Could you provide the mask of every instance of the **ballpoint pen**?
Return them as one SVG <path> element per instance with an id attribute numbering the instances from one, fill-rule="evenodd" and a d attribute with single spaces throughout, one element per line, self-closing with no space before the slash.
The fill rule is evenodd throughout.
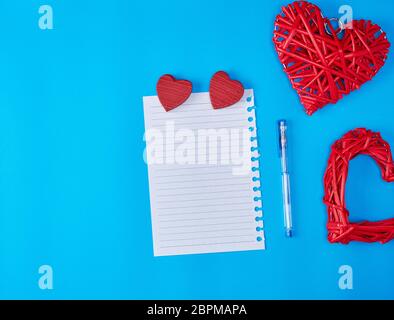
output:
<path id="1" fill-rule="evenodd" d="M 282 179 L 282 193 L 283 199 L 284 221 L 285 233 L 287 237 L 292 237 L 293 235 L 292 215 L 291 204 L 290 181 L 290 177 L 288 169 L 288 160 L 287 149 L 288 145 L 287 138 L 287 124 L 286 120 L 281 120 L 278 122 L 279 132 L 279 147 L 281 163 Z"/>

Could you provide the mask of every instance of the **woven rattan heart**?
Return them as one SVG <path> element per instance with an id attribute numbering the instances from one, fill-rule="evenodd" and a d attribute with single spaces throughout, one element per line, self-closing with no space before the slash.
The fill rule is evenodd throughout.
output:
<path id="1" fill-rule="evenodd" d="M 379 26 L 369 21 L 361 20 L 353 20 L 352 29 L 348 28 L 344 30 L 335 30 L 329 19 L 323 17 L 320 9 L 315 5 L 302 1 L 297 1 L 283 8 L 281 13 L 276 17 L 274 35 L 273 40 L 281 62 L 308 115 L 312 115 L 316 111 L 330 103 L 335 103 L 345 95 L 357 89 L 366 82 L 372 79 L 384 64 L 387 57 L 390 45 L 385 34 Z"/>
<path id="2" fill-rule="evenodd" d="M 350 160 L 361 154 L 371 156 L 377 163 L 382 173 L 382 178 L 388 182 L 394 182 L 394 165 L 390 146 L 387 142 L 383 140 L 380 134 L 361 128 L 349 132 L 332 146 L 332 152 L 328 164 L 324 179 L 325 193 L 324 201 L 327 206 L 328 212 L 328 238 L 331 243 L 337 242 L 346 244 L 351 241 L 374 242 L 386 243 L 394 238 L 394 218 L 381 221 L 369 222 L 353 223 L 349 221 L 349 213 L 345 205 L 345 189 L 349 165 Z"/>

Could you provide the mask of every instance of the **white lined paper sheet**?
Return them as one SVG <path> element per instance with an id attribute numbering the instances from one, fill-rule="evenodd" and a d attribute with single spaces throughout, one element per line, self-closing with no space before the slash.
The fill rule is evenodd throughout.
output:
<path id="1" fill-rule="evenodd" d="M 210 102 L 209 93 L 195 93 L 181 106 L 166 113 L 156 96 L 143 97 L 145 122 L 146 156 L 148 167 L 154 256 L 254 250 L 265 249 L 265 242 L 262 219 L 260 183 L 257 146 L 253 90 L 246 90 L 241 101 L 230 107 L 217 110 L 213 109 Z"/>

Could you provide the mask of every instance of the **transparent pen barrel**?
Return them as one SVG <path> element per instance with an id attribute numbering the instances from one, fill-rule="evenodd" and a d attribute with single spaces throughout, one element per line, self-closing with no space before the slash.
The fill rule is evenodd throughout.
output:
<path id="1" fill-rule="evenodd" d="M 282 176 L 282 182 L 283 200 L 284 220 L 284 226 L 287 231 L 291 231 L 292 229 L 292 222 L 291 203 L 290 182 L 290 177 L 288 173 L 283 171 Z"/>

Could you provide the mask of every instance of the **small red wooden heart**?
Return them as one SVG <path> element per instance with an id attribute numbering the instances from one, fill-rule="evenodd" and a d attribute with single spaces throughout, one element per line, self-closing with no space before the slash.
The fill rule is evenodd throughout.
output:
<path id="1" fill-rule="evenodd" d="M 359 88 L 363 84 L 373 78 L 385 63 L 389 50 L 390 45 L 385 34 L 378 25 L 374 24 L 370 21 L 360 20 L 353 20 L 352 29 L 348 28 L 341 32 L 333 27 L 329 19 L 324 18 L 319 7 L 304 1 L 297 1 L 287 6 L 282 8 L 282 12 L 276 17 L 273 41 L 281 62 L 290 80 L 293 87 L 297 92 L 308 115 L 312 115 L 316 111 L 330 103 L 335 103 L 345 95 Z"/>
<path id="2" fill-rule="evenodd" d="M 381 171 L 383 179 L 388 182 L 394 182 L 394 164 L 390 146 L 387 142 L 383 140 L 380 134 L 361 128 L 349 132 L 339 140 L 332 147 L 332 152 L 330 156 L 324 178 L 325 193 L 324 202 L 327 206 L 328 212 L 328 240 L 332 243 L 338 243 L 347 244 L 351 241 L 376 242 L 386 243 L 394 238 L 394 218 L 373 222 L 366 221 L 358 223 L 349 222 L 349 212 L 346 207 L 345 202 L 345 188 L 348 175 L 349 162 L 360 154 L 367 155 L 373 158 L 378 165 Z"/>
<path id="3" fill-rule="evenodd" d="M 161 77 L 158 81 L 156 86 L 158 97 L 160 101 L 164 108 L 167 112 L 181 105 L 188 99 L 192 92 L 192 83 L 187 80 L 176 80 L 172 75 L 166 74 Z"/>
<path id="4" fill-rule="evenodd" d="M 232 105 L 240 101 L 244 94 L 244 88 L 241 82 L 235 80 L 231 80 L 228 74 L 224 71 L 220 71 L 214 74 L 210 82 L 210 87 L 209 89 L 211 102 L 214 109 L 219 109 L 227 107 Z"/>

